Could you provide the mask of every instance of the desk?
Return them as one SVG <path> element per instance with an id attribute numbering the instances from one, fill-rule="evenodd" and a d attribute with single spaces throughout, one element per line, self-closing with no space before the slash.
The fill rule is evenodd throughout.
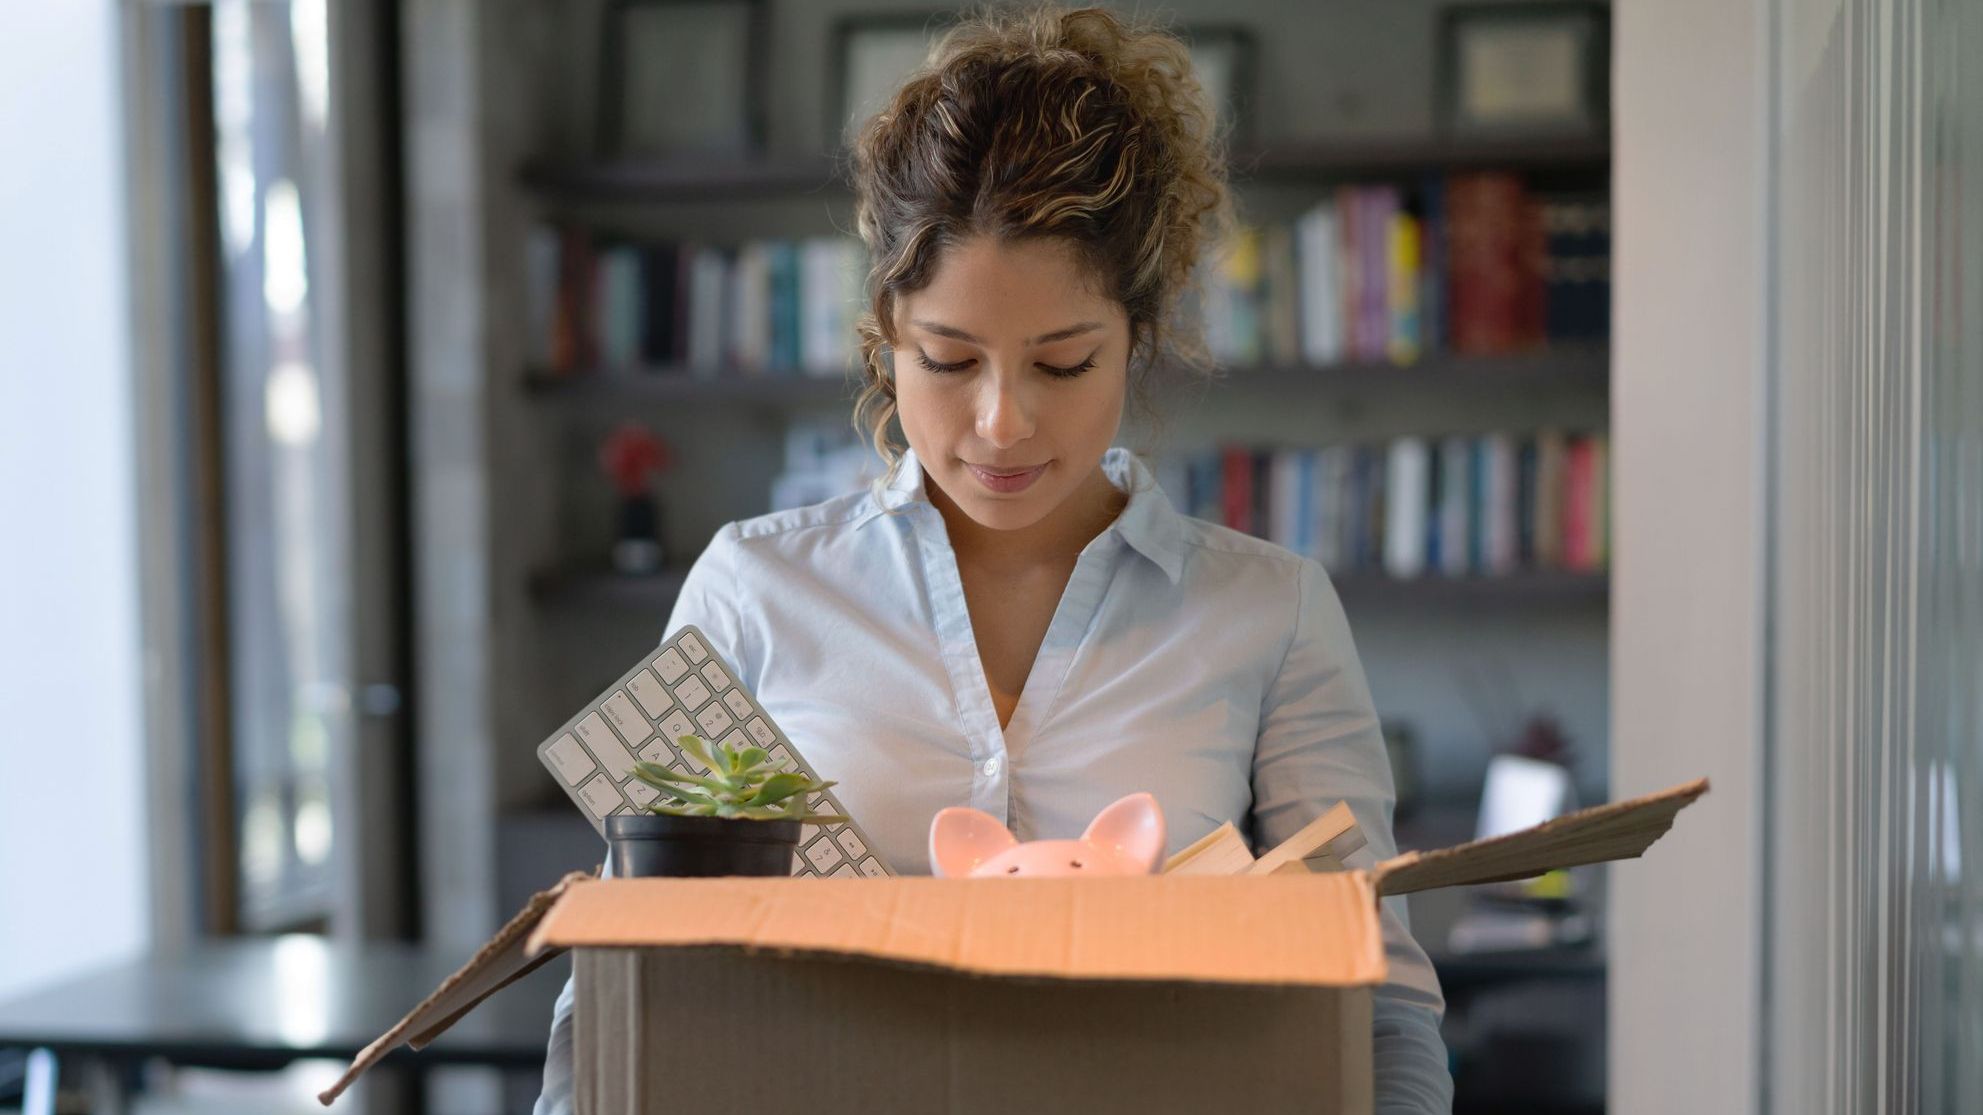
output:
<path id="1" fill-rule="evenodd" d="M 157 953 L 108 966 L 0 1003 L 0 1047 L 44 1047 L 88 1070 L 101 1102 L 123 1111 L 125 1067 L 157 1056 L 180 1066 L 272 1070 L 302 1058 L 350 1059 L 396 1022 L 468 957 L 468 949 L 439 951 L 395 942 L 338 943 L 311 936 L 217 940 L 177 953 Z M 469 1065 L 541 1071 L 555 999 L 568 971 L 568 961 L 554 960 L 483 1004 L 418 1054 L 398 1048 L 379 1067 L 399 1065 L 413 1078 L 407 1105 L 417 1110 L 423 1102 L 423 1070 L 438 1065 Z"/>

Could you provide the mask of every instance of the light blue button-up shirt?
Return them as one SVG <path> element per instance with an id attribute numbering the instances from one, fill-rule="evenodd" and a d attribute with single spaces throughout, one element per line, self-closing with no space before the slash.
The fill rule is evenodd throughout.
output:
<path id="1" fill-rule="evenodd" d="M 1102 461 L 1110 481 L 1131 495 L 1121 514 L 1080 553 L 1008 725 L 1001 728 L 980 660 L 954 553 L 912 450 L 891 485 L 725 525 L 692 566 L 663 634 L 693 623 L 705 632 L 803 755 L 820 772 L 896 873 L 928 874 L 927 833 L 935 812 L 966 803 L 1002 819 L 1020 839 L 1076 837 L 1102 808 L 1128 792 L 1151 791 L 1162 805 L 1172 853 L 1232 819 L 1263 852 L 1340 800 L 1349 803 L 1369 843 L 1352 867 L 1394 854 L 1392 777 L 1367 685 L 1338 599 L 1321 565 L 1268 542 L 1178 513 L 1134 454 L 1112 447 Z M 1452 1086 L 1437 1022 L 1444 1007 L 1435 973 L 1407 929 L 1402 897 L 1382 904 L 1390 979 L 1376 995 L 1374 1044 L 1377 1109 L 1381 1112 L 1449 1112 Z M 570 983 L 557 1003 L 539 1115 L 571 1111 Z"/>

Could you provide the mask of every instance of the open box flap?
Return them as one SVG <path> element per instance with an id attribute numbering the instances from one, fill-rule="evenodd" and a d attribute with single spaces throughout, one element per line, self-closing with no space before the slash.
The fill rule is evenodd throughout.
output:
<path id="1" fill-rule="evenodd" d="M 1701 779 L 1641 797 L 1588 808 L 1521 831 L 1430 852 L 1410 852 L 1380 863 L 1372 875 L 1379 895 L 1395 895 L 1448 886 L 1477 884 L 1528 878 L 1550 870 L 1637 857 L 1669 829 L 1677 812 L 1709 790 L 1708 780 Z"/>
<path id="2" fill-rule="evenodd" d="M 596 882 L 597 868 L 592 872 L 570 872 L 551 888 L 538 893 L 457 971 L 447 978 L 397 1024 L 361 1051 L 343 1075 L 317 1097 L 323 1105 L 329 1105 L 363 1073 L 403 1041 L 415 1049 L 422 1048 L 488 997 L 552 959 L 560 950 L 537 951 L 526 948 L 530 933 L 561 897 L 577 886 Z"/>
<path id="3" fill-rule="evenodd" d="M 1277 985 L 1356 986 L 1380 983 L 1387 971 L 1367 874 L 991 879 L 906 877 L 847 880 L 795 878 L 611 879 L 568 892 L 532 935 L 532 948 L 725 946 L 772 953 L 834 956 L 944 969 L 975 975 L 1080 980 L 1136 980 Z"/>

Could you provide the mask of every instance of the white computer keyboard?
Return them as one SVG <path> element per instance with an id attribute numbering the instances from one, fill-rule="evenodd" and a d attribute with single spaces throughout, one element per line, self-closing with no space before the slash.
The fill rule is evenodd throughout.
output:
<path id="1" fill-rule="evenodd" d="M 607 815 L 640 812 L 657 798 L 657 792 L 633 775 L 636 758 L 692 773 L 707 773 L 674 745 L 675 738 L 689 733 L 738 748 L 759 745 L 792 770 L 819 777 L 698 630 L 693 624 L 677 631 L 536 748 L 540 760 L 603 836 Z M 840 877 L 892 875 L 858 824 L 803 825 L 793 874 Z M 815 812 L 850 816 L 829 789 L 812 795 L 809 802 Z"/>

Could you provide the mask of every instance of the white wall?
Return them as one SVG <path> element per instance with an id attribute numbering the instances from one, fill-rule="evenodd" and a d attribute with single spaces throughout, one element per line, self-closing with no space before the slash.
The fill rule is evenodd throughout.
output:
<path id="1" fill-rule="evenodd" d="M 116 2 L 90 0 L 58 6 L 0 4 L 0 151 L 8 152 L 0 183 L 0 530 L 0 958 L 0 996 L 142 948 L 147 940 L 135 523 Z"/>
<path id="2" fill-rule="evenodd" d="M 1764 373 L 1766 357 L 1767 0 L 1623 0 L 1614 8 L 1616 142 L 1613 426 L 1615 464 L 1612 660 L 1613 790 L 1622 797 L 1706 774 L 1714 787 L 1643 860 L 1613 869 L 1609 1051 L 1611 1110 L 1619 1115 L 1755 1111 L 1760 1068 L 1761 762 L 1763 721 Z"/>

